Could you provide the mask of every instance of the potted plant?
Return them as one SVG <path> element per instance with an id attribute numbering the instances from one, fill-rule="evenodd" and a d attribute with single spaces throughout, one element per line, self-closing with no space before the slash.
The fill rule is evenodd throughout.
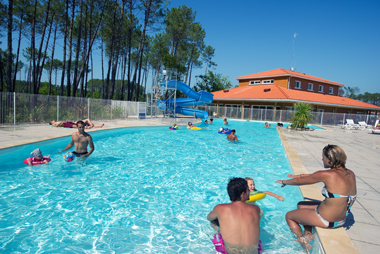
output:
<path id="1" fill-rule="evenodd" d="M 304 130 L 305 126 L 310 122 L 312 115 L 311 113 L 312 109 L 311 105 L 306 103 L 301 102 L 299 103 L 295 103 L 294 106 L 295 111 L 293 116 L 291 120 L 292 124 L 291 125 L 292 128 L 299 128 L 302 130 Z"/>

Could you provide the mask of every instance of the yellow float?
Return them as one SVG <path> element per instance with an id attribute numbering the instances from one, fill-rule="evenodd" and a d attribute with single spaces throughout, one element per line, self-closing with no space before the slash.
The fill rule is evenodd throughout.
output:
<path id="1" fill-rule="evenodd" d="M 245 201 L 248 203 L 253 202 L 264 199 L 266 196 L 266 194 L 260 191 L 253 191 L 255 192 L 251 192 L 250 195 L 249 200 Z"/>
<path id="2" fill-rule="evenodd" d="M 201 129 L 201 127 L 191 127 L 187 126 L 188 129 L 192 129 L 197 130 Z"/>

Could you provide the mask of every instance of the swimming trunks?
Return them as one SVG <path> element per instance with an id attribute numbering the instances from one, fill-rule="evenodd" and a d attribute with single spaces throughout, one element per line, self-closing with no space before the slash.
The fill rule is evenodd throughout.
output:
<path id="1" fill-rule="evenodd" d="M 261 254 L 262 248 L 261 240 L 260 239 L 259 244 L 251 245 L 249 246 L 241 244 L 231 244 L 225 241 L 224 242 L 225 250 L 226 250 L 228 254 Z"/>
<path id="2" fill-rule="evenodd" d="M 81 157 L 83 155 L 87 154 L 87 152 L 80 153 L 76 152 L 71 152 L 77 157 Z"/>
<path id="3" fill-rule="evenodd" d="M 352 195 L 348 196 L 344 195 L 336 194 L 329 192 L 326 188 L 326 186 L 324 186 L 322 190 L 322 195 L 326 198 L 347 198 L 347 206 L 346 217 L 350 212 L 350 210 L 357 196 L 356 195 L 350 196 Z M 340 221 L 332 222 L 330 222 L 326 220 L 319 214 L 318 209 L 319 205 L 316 209 L 317 214 L 321 220 L 327 228 L 337 228 L 343 226 L 345 222 L 346 218 Z"/>
<path id="4" fill-rule="evenodd" d="M 67 123 L 63 123 L 62 127 L 68 128 L 72 128 L 73 124 L 74 125 L 76 124 L 72 122 L 65 122 Z"/>

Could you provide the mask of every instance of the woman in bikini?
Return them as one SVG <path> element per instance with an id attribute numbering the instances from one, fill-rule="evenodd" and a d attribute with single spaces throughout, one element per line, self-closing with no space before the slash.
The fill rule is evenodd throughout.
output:
<path id="1" fill-rule="evenodd" d="M 356 183 L 355 174 L 345 166 L 347 157 L 343 150 L 339 146 L 333 145 L 328 145 L 323 148 L 322 159 L 324 167 L 330 169 L 318 171 L 312 174 L 287 175 L 293 179 L 287 180 L 279 180 L 275 182 L 282 184 L 282 187 L 289 185 L 303 185 L 314 184 L 322 181 L 325 185 L 322 191 L 322 195 L 326 198 L 322 201 L 302 201 L 298 203 L 296 210 L 291 211 L 286 214 L 286 220 L 292 232 L 296 235 L 297 239 L 307 252 L 310 250 L 311 246 L 309 243 L 314 237 L 311 231 L 313 226 L 324 228 L 337 228 L 343 226 L 352 206 L 356 198 Z M 303 234 L 300 225 L 304 225 L 304 232 Z"/>

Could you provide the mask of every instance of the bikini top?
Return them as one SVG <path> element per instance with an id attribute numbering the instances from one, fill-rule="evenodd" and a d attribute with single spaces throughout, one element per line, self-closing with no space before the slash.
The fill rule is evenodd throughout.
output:
<path id="1" fill-rule="evenodd" d="M 347 211 L 346 216 L 350 211 L 350 209 L 356 199 L 357 195 L 351 195 L 349 196 L 336 194 L 329 192 L 326 188 L 326 186 L 324 186 L 321 192 L 322 192 L 322 195 L 326 198 L 344 198 L 342 197 L 348 198 L 347 203 Z"/>

